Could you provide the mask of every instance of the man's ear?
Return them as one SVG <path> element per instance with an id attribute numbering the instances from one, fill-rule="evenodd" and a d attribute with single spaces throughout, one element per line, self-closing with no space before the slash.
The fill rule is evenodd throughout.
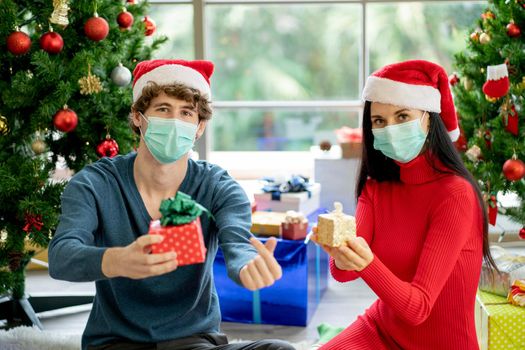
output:
<path id="1" fill-rule="evenodd" d="M 195 140 L 197 140 L 201 137 L 205 130 L 207 125 L 208 120 L 202 120 L 201 122 L 200 120 L 198 127 Z"/>
<path id="2" fill-rule="evenodd" d="M 132 116 L 133 125 L 138 128 L 142 127 L 141 126 L 141 117 L 140 112 L 135 110 L 131 110 L 131 112 L 130 112 Z"/>

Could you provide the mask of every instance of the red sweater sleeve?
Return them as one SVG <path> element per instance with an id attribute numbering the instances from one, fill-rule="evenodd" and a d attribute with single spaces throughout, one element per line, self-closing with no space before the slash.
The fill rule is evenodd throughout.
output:
<path id="1" fill-rule="evenodd" d="M 416 272 L 412 282 L 406 282 L 401 280 L 376 257 L 369 266 L 362 270 L 359 274 L 383 302 L 387 303 L 397 314 L 409 324 L 418 325 L 427 319 L 437 298 L 455 266 L 461 251 L 467 241 L 473 223 L 476 203 L 474 192 L 468 188 L 464 188 L 455 192 L 433 209 L 428 232 L 420 257 Z"/>
<path id="2" fill-rule="evenodd" d="M 375 184 L 375 180 L 371 180 L 369 179 L 365 185 L 361 194 L 359 197 L 356 212 L 356 235 L 364 238 L 371 247 L 372 241 L 374 228 L 373 205 L 373 189 Z M 360 275 L 355 271 L 351 271 L 341 270 L 336 267 L 335 262 L 332 257 L 330 260 L 330 271 L 335 280 L 342 282 L 346 282 L 357 279 Z"/>

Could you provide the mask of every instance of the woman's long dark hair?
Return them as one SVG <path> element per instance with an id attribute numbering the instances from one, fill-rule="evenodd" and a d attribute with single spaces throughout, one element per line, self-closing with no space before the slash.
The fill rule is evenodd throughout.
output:
<path id="1" fill-rule="evenodd" d="M 443 165 L 447 168 L 449 173 L 461 176 L 469 182 L 476 193 L 483 217 L 483 257 L 486 264 L 497 270 L 496 265 L 490 253 L 488 238 L 488 221 L 486 208 L 481 191 L 477 183 L 471 174 L 466 168 L 459 154 L 456 150 L 438 113 L 429 112 L 430 118 L 430 126 L 426 146 L 430 154 L 435 155 Z M 392 159 L 387 157 L 381 152 L 374 149 L 370 108 L 372 102 L 366 101 L 364 106 L 362 127 L 363 129 L 363 143 L 362 160 L 358 180 L 356 186 L 356 200 L 360 195 L 364 187 L 368 177 L 370 177 L 378 181 L 400 181 L 400 168 Z M 443 172 L 443 169 L 439 169 L 431 160 L 430 164 L 439 172 Z"/>

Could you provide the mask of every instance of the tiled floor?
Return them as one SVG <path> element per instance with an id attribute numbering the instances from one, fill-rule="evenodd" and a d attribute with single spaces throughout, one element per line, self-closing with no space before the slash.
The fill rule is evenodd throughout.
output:
<path id="1" fill-rule="evenodd" d="M 327 291 L 323 297 L 319 306 L 310 323 L 307 327 L 297 327 L 262 325 L 241 324 L 224 322 L 221 327 L 223 332 L 227 334 L 230 339 L 249 339 L 272 338 L 285 339 L 292 342 L 300 342 L 305 340 L 312 342 L 317 339 L 317 326 L 324 321 L 335 326 L 347 326 L 375 300 L 375 296 L 361 280 L 343 284 L 338 283 L 331 279 Z M 94 292 L 94 283 L 72 283 L 53 280 L 48 276 L 46 271 L 29 271 L 27 279 L 27 292 L 31 294 L 50 293 L 56 292 L 70 294 L 90 292 Z M 85 326 L 90 310 L 76 308 L 72 308 L 70 314 L 58 314 L 54 312 L 44 313 L 41 318 L 45 330 L 63 333 L 81 333 Z"/>

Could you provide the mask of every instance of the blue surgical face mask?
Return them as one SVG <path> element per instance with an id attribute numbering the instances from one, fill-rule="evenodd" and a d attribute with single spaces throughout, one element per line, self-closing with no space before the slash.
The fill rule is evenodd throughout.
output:
<path id="1" fill-rule="evenodd" d="M 374 136 L 374 149 L 382 152 L 385 156 L 403 163 L 409 162 L 418 156 L 422 149 L 428 134 L 423 131 L 421 120 L 426 112 L 423 112 L 421 118 L 411 121 L 389 126 L 383 128 L 371 129 Z"/>
<path id="2" fill-rule="evenodd" d="M 191 150 L 193 146 L 198 126 L 191 123 L 181 121 L 177 119 L 169 119 L 150 116 L 147 119 L 141 112 L 140 114 L 148 123 L 148 127 L 145 134 L 142 133 L 145 143 L 153 157 L 161 163 L 166 164 L 172 163 L 176 161 Z"/>

